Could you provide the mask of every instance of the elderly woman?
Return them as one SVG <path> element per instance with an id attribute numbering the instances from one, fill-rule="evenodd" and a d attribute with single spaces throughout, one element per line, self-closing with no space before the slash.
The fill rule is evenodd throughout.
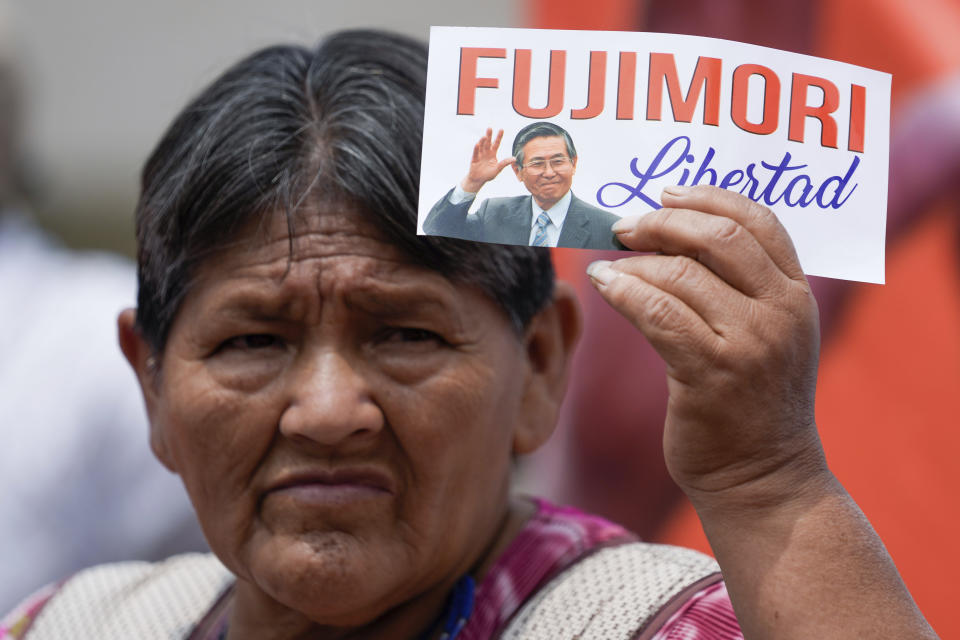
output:
<path id="1" fill-rule="evenodd" d="M 824 463 L 813 415 L 818 343 L 816 307 L 787 235 L 770 212 L 733 193 L 705 188 L 666 190 L 661 211 L 614 225 L 621 243 L 648 254 L 592 265 L 588 273 L 600 293 L 651 341 L 668 363 L 670 398 L 664 445 L 669 471 L 697 508 L 724 574 L 722 584 L 711 560 L 686 551 L 637 543 L 617 525 L 572 510 L 509 495 L 511 461 L 543 444 L 555 425 L 579 328 L 578 308 L 568 287 L 555 283 L 548 253 L 536 248 L 480 244 L 414 235 L 426 54 L 422 44 L 379 33 L 355 32 L 331 36 L 316 48 L 276 47 L 258 52 L 224 73 L 179 115 L 146 164 L 137 216 L 140 290 L 137 309 L 119 317 L 120 344 L 139 378 L 151 423 L 150 444 L 160 460 L 183 479 L 214 556 L 181 556 L 158 565 L 137 564 L 94 567 L 44 592 L 8 636 L 31 638 L 533 638 L 736 637 L 755 637 L 933 637 L 873 531 Z"/>

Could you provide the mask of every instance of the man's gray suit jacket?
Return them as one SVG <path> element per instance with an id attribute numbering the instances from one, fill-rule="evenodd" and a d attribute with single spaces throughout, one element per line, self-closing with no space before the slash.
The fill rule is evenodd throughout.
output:
<path id="1" fill-rule="evenodd" d="M 485 199 L 475 213 L 468 214 L 472 199 L 456 205 L 450 203 L 449 199 L 452 189 L 436 203 L 427 216 L 423 228 L 427 234 L 461 238 L 469 240 L 522 245 L 528 245 L 532 226 L 531 195 Z M 571 193 L 571 202 L 556 246 L 565 247 L 600 249 L 624 249 L 611 230 L 611 226 L 620 217 L 588 204 Z"/>

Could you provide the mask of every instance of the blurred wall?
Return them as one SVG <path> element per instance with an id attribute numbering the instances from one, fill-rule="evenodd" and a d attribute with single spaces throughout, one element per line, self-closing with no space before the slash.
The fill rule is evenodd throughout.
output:
<path id="1" fill-rule="evenodd" d="M 271 3 L 253 0 L 165 0 L 161 3 L 138 0 L 0 0 L 0 21 L 9 23 L 0 32 L 1 48 L 14 50 L 25 84 L 25 145 L 38 189 L 34 211 L 44 225 L 58 233 L 72 246 L 103 246 L 132 253 L 132 218 L 140 166 L 168 123 L 185 101 L 227 66 L 255 48 L 280 42 L 310 43 L 329 30 L 361 26 L 391 29 L 426 39 L 430 25 L 513 26 L 519 18 L 514 0 L 419 0 L 415 3 L 386 0 L 278 0 Z"/>

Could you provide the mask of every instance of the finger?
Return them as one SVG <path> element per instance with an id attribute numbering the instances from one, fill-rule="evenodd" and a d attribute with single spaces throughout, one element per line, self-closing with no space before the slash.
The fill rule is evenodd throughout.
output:
<path id="1" fill-rule="evenodd" d="M 750 300 L 702 264 L 686 256 L 642 255 L 618 260 L 614 263 L 617 271 L 637 277 L 681 301 L 693 310 L 716 333 L 722 336 L 728 335 L 732 329 L 742 324 L 742 318 L 749 314 Z"/>
<path id="2" fill-rule="evenodd" d="M 587 271 L 592 283 L 604 299 L 643 333 L 666 363 L 671 375 L 681 381 L 687 381 L 719 352 L 723 339 L 715 333 L 703 319 L 683 301 L 639 277 L 619 270 L 618 264 L 605 261 L 597 261 L 590 264 Z"/>
<path id="3" fill-rule="evenodd" d="M 500 129 L 496 137 L 493 142 L 492 147 L 495 154 L 498 150 L 504 133 L 504 129 Z"/>
<path id="4" fill-rule="evenodd" d="M 702 211 L 735 220 L 752 234 L 782 272 L 792 279 L 803 280 L 804 276 L 793 244 L 783 225 L 771 210 L 736 192 L 707 185 L 700 185 L 692 187 L 667 187 L 662 194 L 662 204 L 667 207 L 679 207 Z"/>
<path id="5" fill-rule="evenodd" d="M 480 141 L 480 146 L 481 156 L 487 155 L 489 149 L 492 130 L 488 128 L 485 134 Z"/>
<path id="6" fill-rule="evenodd" d="M 498 173 L 503 170 L 507 166 L 516 163 L 516 158 L 511 156 L 502 160 L 498 163 L 497 170 Z"/>
<path id="7" fill-rule="evenodd" d="M 639 217 L 625 217 L 612 227 L 619 241 L 634 250 L 686 256 L 704 265 L 737 290 L 751 297 L 761 297 L 773 291 L 781 291 L 788 280 L 754 236 L 744 227 L 730 218 L 687 209 L 662 208 Z"/>

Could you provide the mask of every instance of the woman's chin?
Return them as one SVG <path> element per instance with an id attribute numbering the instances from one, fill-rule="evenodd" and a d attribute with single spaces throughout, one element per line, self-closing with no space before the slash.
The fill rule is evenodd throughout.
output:
<path id="1" fill-rule="evenodd" d="M 355 627 L 367 625 L 395 605 L 399 586 L 391 582 L 391 576 L 403 575 L 399 568 L 399 561 L 407 558 L 383 548 L 380 553 L 371 552 L 371 543 L 362 541 L 353 535 L 341 532 L 311 532 L 292 539 L 282 536 L 253 554 L 249 566 L 249 575 L 238 581 L 237 591 L 243 589 L 259 600 L 271 600 L 282 607 L 298 612 L 316 624 L 335 627 Z M 398 562 L 390 562 L 392 554 L 396 556 Z"/>

